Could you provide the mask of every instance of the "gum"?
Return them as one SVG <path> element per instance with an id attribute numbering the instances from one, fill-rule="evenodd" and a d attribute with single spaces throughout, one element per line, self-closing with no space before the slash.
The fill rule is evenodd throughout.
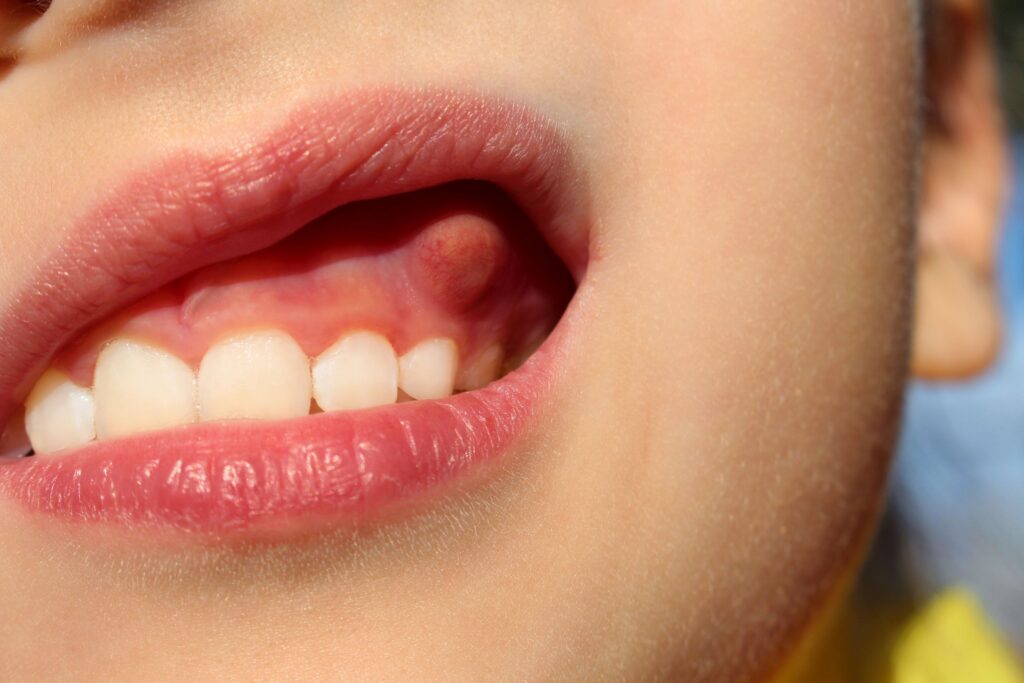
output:
<path id="1" fill-rule="evenodd" d="M 454 338 L 460 350 L 460 365 L 469 364 L 495 342 L 512 358 L 535 346 L 554 326 L 575 290 L 572 277 L 513 202 L 492 185 L 465 181 L 422 191 L 349 205 L 322 216 L 286 239 L 266 249 L 191 272 L 97 324 L 56 356 L 53 363 L 80 384 L 90 386 L 97 354 L 112 337 L 129 337 L 160 345 L 197 368 L 205 351 L 220 339 L 251 329 L 277 328 L 290 333 L 309 356 L 315 357 L 349 329 L 370 329 L 388 336 L 399 355 L 424 338 L 440 336 Z"/>

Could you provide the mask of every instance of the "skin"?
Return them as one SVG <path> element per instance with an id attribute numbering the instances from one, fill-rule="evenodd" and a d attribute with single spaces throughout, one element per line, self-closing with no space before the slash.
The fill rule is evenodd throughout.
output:
<path id="1" fill-rule="evenodd" d="M 921 58 L 912 11 L 904 1 L 749 3 L 686 3 L 465 1 L 307 2 L 59 0 L 38 20 L 10 18 L 0 33 L 6 63 L 0 83 L 0 255 L 0 308 L 86 205 L 136 164 L 181 146 L 218 140 L 311 94 L 368 84 L 439 84 L 493 92 L 527 103 L 558 123 L 575 147 L 591 188 L 601 254 L 582 289 L 581 340 L 561 369 L 559 411 L 544 417 L 538 438 L 517 447 L 515 468 L 488 485 L 470 488 L 417 515 L 371 530 L 339 532 L 272 545 L 226 546 L 66 528 L 0 500 L 0 679 L 428 679 L 749 681 L 772 676 L 855 570 L 878 509 L 907 370 L 912 328 L 916 164 L 923 130 L 926 153 L 945 141 L 954 170 L 992 170 L 982 187 L 935 182 L 941 155 L 925 154 L 921 215 L 932 209 L 937 232 L 958 237 L 929 241 L 929 254 L 968 273 L 981 298 L 961 297 L 938 318 L 955 323 L 992 305 L 983 261 L 968 253 L 994 226 L 1000 181 L 998 153 L 970 156 L 979 144 L 954 126 L 939 132 L 917 120 Z M 992 312 L 991 336 L 930 357 L 928 345 L 915 349 L 915 370 L 937 377 L 983 366 L 999 326 Z M 955 68 L 930 85 L 971 105 L 994 100 Z M 980 7 L 956 2 L 953 23 L 987 46 Z M 983 208 L 972 217 L 949 218 L 958 196 Z M 973 112 L 962 119 L 996 137 L 999 124 Z M 955 288 L 960 277 L 922 266 L 921 272 Z M 955 67 L 963 62 L 963 49 L 943 47 Z M 922 315 L 923 333 L 945 340 Z"/>

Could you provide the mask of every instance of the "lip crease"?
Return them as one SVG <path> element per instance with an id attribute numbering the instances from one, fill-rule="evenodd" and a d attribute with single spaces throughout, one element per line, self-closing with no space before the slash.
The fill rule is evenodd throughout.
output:
<path id="1" fill-rule="evenodd" d="M 522 106 L 494 98 L 443 91 L 368 90 L 315 100 L 296 107 L 280 124 L 211 154 L 188 150 L 139 170 L 72 226 L 60 247 L 0 316 L 0 419 L 12 415 L 51 355 L 91 323 L 191 270 L 268 247 L 337 206 L 466 179 L 492 181 L 516 200 L 580 283 L 589 257 L 587 206 L 569 147 L 551 123 Z M 324 518 L 363 519 L 454 480 L 505 453 L 527 430 L 553 387 L 551 366 L 564 344 L 573 303 L 558 326 L 525 366 L 483 389 L 441 400 L 406 403 L 359 411 L 320 414 L 284 421 L 207 423 L 90 444 L 66 454 L 0 463 L 0 491 L 31 509 L 69 519 L 218 532 Z"/>

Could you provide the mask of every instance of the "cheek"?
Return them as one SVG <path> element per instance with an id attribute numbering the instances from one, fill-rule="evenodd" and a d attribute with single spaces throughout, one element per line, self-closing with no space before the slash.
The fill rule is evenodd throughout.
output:
<path id="1" fill-rule="evenodd" d="M 574 373 L 580 390 L 568 412 L 577 417 L 575 458 L 586 462 L 592 490 L 572 495 L 566 506 L 592 511 L 590 522 L 631 550 L 640 573 L 627 562 L 619 567 L 645 596 L 632 613 L 654 631 L 660 628 L 686 675 L 696 676 L 688 661 L 706 661 L 712 651 L 720 681 L 746 664 L 764 663 L 790 643 L 857 557 L 877 510 L 896 426 L 907 357 L 911 252 L 915 55 L 910 13 L 905 5 L 876 2 L 842 16 L 818 3 L 802 2 L 786 11 L 753 10 L 738 3 L 682 6 L 617 28 L 631 47 L 615 67 L 627 111 L 602 152 L 607 161 L 597 194 L 607 226 L 605 257 L 593 265 L 587 346 Z M 672 17 L 674 42 L 662 40 Z"/>

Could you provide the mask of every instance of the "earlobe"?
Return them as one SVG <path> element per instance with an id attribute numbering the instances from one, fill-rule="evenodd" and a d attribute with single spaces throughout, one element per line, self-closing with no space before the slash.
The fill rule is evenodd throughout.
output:
<path id="1" fill-rule="evenodd" d="M 912 370 L 916 376 L 935 379 L 964 377 L 982 371 L 997 354 L 1000 334 L 999 310 L 991 272 L 1005 192 L 1007 172 L 1005 140 L 999 102 L 995 62 L 984 0 L 935 0 L 929 26 L 926 85 L 927 120 L 923 154 L 921 202 L 919 209 L 919 249 Z"/>
<path id="2" fill-rule="evenodd" d="M 966 259 L 947 250 L 932 250 L 924 248 L 919 257 L 915 306 L 915 325 L 911 370 L 915 376 L 925 379 L 949 379 L 969 376 L 984 370 L 997 354 L 1000 337 L 1000 320 L 998 304 L 990 277 L 980 271 Z"/>

